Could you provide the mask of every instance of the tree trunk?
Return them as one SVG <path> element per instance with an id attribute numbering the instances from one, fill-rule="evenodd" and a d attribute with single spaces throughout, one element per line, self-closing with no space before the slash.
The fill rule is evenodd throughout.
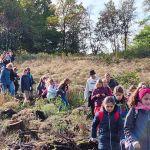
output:
<path id="1" fill-rule="evenodd" d="M 124 49 L 126 52 L 127 48 L 127 31 L 125 31 L 124 38 Z"/>

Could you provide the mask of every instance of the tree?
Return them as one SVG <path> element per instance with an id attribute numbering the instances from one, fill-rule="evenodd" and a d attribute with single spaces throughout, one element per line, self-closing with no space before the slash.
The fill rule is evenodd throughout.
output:
<path id="1" fill-rule="evenodd" d="M 50 19 L 52 23 L 51 17 L 55 17 L 55 11 L 52 6 L 51 1 L 52 0 L 12 0 L 4 0 L 6 1 L 0 0 L 0 33 L 1 39 L 0 44 L 0 48 L 4 50 L 10 49 L 14 50 L 21 49 L 25 49 L 30 52 L 40 52 L 38 51 L 52 52 L 59 48 L 58 47 L 61 35 L 59 31 L 57 31 L 56 27 L 53 23 L 50 28 L 49 23 Z"/>
<path id="2" fill-rule="evenodd" d="M 134 41 L 135 46 L 139 47 L 143 47 L 148 49 L 149 51 L 150 49 L 150 35 L 149 37 L 150 33 L 150 25 L 145 25 L 143 29 L 141 30 L 139 34 L 135 36 Z"/>
<path id="3" fill-rule="evenodd" d="M 147 12 L 150 12 L 150 0 L 144 0 L 143 4 L 145 8 L 146 13 Z"/>
<path id="4" fill-rule="evenodd" d="M 105 8 L 104 10 L 100 12 L 97 24 L 96 25 L 95 34 L 96 32 L 97 41 L 102 41 L 102 42 L 106 41 L 111 43 L 112 48 L 113 52 L 117 52 L 117 48 L 119 37 L 120 33 L 121 35 L 121 30 L 120 25 L 118 11 L 115 6 L 113 1 L 111 0 L 109 2 L 105 4 Z"/>
<path id="5" fill-rule="evenodd" d="M 135 11 L 136 9 L 134 5 L 135 5 L 135 0 L 125 0 L 123 1 L 122 1 L 119 11 L 119 15 L 121 30 L 124 37 L 123 40 L 124 38 L 124 50 L 127 50 L 127 42 L 129 37 L 128 37 L 130 32 L 130 28 L 135 17 Z"/>
<path id="6" fill-rule="evenodd" d="M 82 42 L 83 37 L 85 37 L 86 33 L 83 31 L 86 31 L 86 27 L 84 23 L 82 22 L 85 22 L 85 19 L 87 15 L 85 8 L 81 5 L 83 4 L 77 4 L 75 0 L 59 0 L 57 5 L 56 12 L 57 15 L 59 19 L 59 24 L 58 28 L 59 28 L 62 34 L 61 47 L 63 51 L 67 54 L 68 54 L 68 52 L 72 53 L 76 53 L 80 51 L 80 46 Z"/>
<path id="7" fill-rule="evenodd" d="M 1 7 L 0 8 L 0 24 L 1 28 L 0 33 L 1 39 L 0 44 L 0 48 L 3 50 L 7 50 L 9 49 L 16 50 L 20 45 L 21 29 L 20 31 L 21 23 L 21 9 L 20 9 L 18 4 L 17 1 L 12 1 L 8 0 L 4 1 L 1 0 L 0 3 Z"/>
<path id="8" fill-rule="evenodd" d="M 20 0 L 20 4 L 22 8 L 24 13 L 23 20 L 23 27 L 22 25 L 23 30 L 22 43 L 23 43 L 22 47 L 35 52 L 42 51 L 50 52 L 55 50 L 56 48 L 57 50 L 59 39 L 59 32 L 56 30 L 55 25 L 50 27 L 49 29 L 49 24 L 48 20 L 52 20 L 51 19 L 50 17 L 55 16 L 55 11 L 53 8 L 50 0 Z"/>

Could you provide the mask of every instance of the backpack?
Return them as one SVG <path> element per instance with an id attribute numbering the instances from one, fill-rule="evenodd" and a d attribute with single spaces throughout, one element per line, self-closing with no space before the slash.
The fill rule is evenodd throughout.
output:
<path id="1" fill-rule="evenodd" d="M 104 112 L 102 111 L 97 112 L 100 113 L 98 115 L 100 122 L 102 121 L 104 116 Z M 116 120 L 117 122 L 120 116 L 119 112 L 117 110 L 114 115 L 115 122 Z"/>

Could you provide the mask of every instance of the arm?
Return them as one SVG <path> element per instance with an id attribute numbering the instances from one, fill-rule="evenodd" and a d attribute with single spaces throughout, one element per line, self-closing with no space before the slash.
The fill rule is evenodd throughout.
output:
<path id="1" fill-rule="evenodd" d="M 88 100 L 89 94 L 89 88 L 88 81 L 87 81 L 84 93 L 84 99 L 87 100 Z"/>
<path id="2" fill-rule="evenodd" d="M 108 96 L 113 96 L 112 91 L 110 87 L 108 87 Z"/>
<path id="3" fill-rule="evenodd" d="M 121 140 L 125 138 L 124 135 L 123 125 L 123 121 L 121 115 L 120 116 L 118 122 L 118 129 L 119 133 L 118 131 L 120 139 Z"/>
<path id="4" fill-rule="evenodd" d="M 133 131 L 135 126 L 135 115 L 136 117 L 135 109 L 134 108 L 130 108 L 130 109 L 126 117 L 124 125 L 124 132 L 126 137 L 129 142 L 133 142 L 137 141 L 137 137 L 136 139 L 135 135 L 133 135 Z"/>
<path id="5" fill-rule="evenodd" d="M 99 117 L 98 118 L 99 113 L 96 113 L 95 117 L 94 117 L 92 125 L 91 136 L 92 138 L 96 138 L 97 136 L 97 128 L 100 122 Z"/>
<path id="6" fill-rule="evenodd" d="M 2 70 L 1 75 L 1 81 L 4 86 L 5 84 L 5 70 Z"/>
<path id="7" fill-rule="evenodd" d="M 23 88 L 24 82 L 23 81 L 23 77 L 21 77 L 20 82 L 21 90 L 23 94 L 24 90 L 24 86 Z"/>
<path id="8" fill-rule="evenodd" d="M 97 97 L 96 88 L 92 93 L 91 100 L 94 101 L 98 98 Z"/>
<path id="9" fill-rule="evenodd" d="M 31 85 L 35 84 L 35 82 L 32 75 L 30 73 L 31 81 Z"/>

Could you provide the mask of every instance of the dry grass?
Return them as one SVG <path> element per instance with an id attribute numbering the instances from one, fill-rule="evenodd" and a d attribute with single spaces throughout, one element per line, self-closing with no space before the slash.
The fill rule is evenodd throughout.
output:
<path id="1" fill-rule="evenodd" d="M 119 64 L 113 63 L 109 65 L 104 62 L 100 60 L 87 57 L 68 57 L 56 57 L 54 58 L 50 57 L 46 59 L 42 58 L 38 60 L 37 59 L 26 61 L 21 64 L 15 64 L 20 68 L 21 68 L 20 72 L 26 67 L 30 67 L 34 78 L 38 81 L 41 76 L 46 74 L 50 76 L 50 78 L 60 81 L 67 77 L 68 77 L 72 80 L 72 84 L 75 85 L 85 85 L 86 80 L 89 76 L 89 70 L 91 69 L 95 69 L 95 72 L 96 70 L 98 76 L 103 77 L 106 72 L 110 72 L 112 75 L 116 75 L 127 71 L 137 71 L 141 81 L 150 81 L 150 60 L 149 58 L 141 59 L 137 59 L 129 62 L 126 60 L 121 60 Z"/>

